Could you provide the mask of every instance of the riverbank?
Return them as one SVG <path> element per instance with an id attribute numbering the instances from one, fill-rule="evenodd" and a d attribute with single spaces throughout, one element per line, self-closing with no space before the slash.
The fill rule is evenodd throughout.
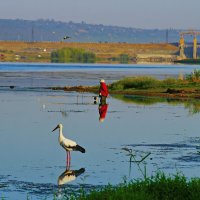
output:
<path id="1" fill-rule="evenodd" d="M 166 88 L 168 89 L 163 89 L 157 90 L 159 89 L 140 90 L 118 90 L 112 91 L 114 90 L 109 90 L 109 93 L 114 95 L 118 94 L 125 95 L 134 95 L 148 97 L 160 97 L 164 98 L 181 99 L 200 99 L 200 89 L 178 89 Z M 70 91 L 81 92 L 91 92 L 97 94 L 98 94 L 98 88 L 95 86 L 66 86 L 64 87 L 52 87 L 49 89 L 56 90 Z"/>
<path id="2" fill-rule="evenodd" d="M 157 97 L 181 99 L 200 99 L 200 82 L 191 82 L 184 80 L 171 79 L 159 80 L 153 78 L 145 77 L 132 77 L 132 87 L 130 81 L 131 78 L 126 78 L 108 85 L 109 92 L 111 95 L 113 94 L 130 95 L 134 95 L 150 97 Z M 82 92 L 90 92 L 98 94 L 98 91 L 99 87 L 97 86 L 65 86 L 63 87 L 50 87 L 50 89 L 55 90 L 71 91 Z M 153 87 L 151 82 L 158 82 L 153 84 L 155 84 Z M 135 86 L 133 82 L 137 83 L 135 84 Z"/>
<path id="3" fill-rule="evenodd" d="M 51 63 L 51 53 L 56 50 L 64 48 L 73 48 L 84 49 L 85 51 L 92 52 L 96 55 L 96 63 L 119 63 L 119 59 L 123 62 L 134 63 L 142 62 L 151 63 L 161 63 L 172 62 L 175 58 L 178 51 L 178 47 L 172 44 L 160 43 L 142 44 L 120 43 L 83 43 L 61 42 L 34 42 L 12 41 L 0 41 L 0 62 L 28 62 Z"/>
<path id="4" fill-rule="evenodd" d="M 163 174 L 157 174 L 155 177 L 147 178 L 144 180 L 138 180 L 127 183 L 125 182 L 117 186 L 109 185 L 98 191 L 93 191 L 88 195 L 82 194 L 79 198 L 75 198 L 81 200 L 94 200 L 92 199 L 100 200 L 104 199 L 115 200 L 115 199 L 122 200 L 124 199 L 129 200 L 133 199 L 136 200 L 141 200 L 170 199 L 191 200 L 195 200 L 199 199 L 200 191 L 200 178 L 195 178 L 188 181 L 185 177 L 180 175 L 176 175 L 173 177 L 167 177 Z"/>
<path id="5" fill-rule="evenodd" d="M 173 61 L 178 64 L 180 63 L 181 64 L 195 64 L 193 65 L 198 64 L 199 66 L 200 62 L 200 59 L 181 59 L 183 60 L 179 60 Z"/>

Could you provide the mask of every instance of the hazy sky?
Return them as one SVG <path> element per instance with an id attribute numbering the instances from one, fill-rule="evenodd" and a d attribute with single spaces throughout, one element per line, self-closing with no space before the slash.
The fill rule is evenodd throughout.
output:
<path id="1" fill-rule="evenodd" d="M 81 22 L 83 21 L 87 23 L 110 25 L 115 25 L 127 27 L 144 28 L 171 28 L 194 29 L 200 29 L 200 0 L 0 0 L 0 19 L 25 19 L 29 20 L 42 19 L 52 19 L 66 22 L 70 21 L 77 22 Z"/>

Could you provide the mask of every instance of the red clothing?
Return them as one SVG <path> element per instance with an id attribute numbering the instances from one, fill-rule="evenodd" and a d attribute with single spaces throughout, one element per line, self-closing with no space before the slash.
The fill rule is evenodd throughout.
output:
<path id="1" fill-rule="evenodd" d="M 100 119 L 104 119 L 106 116 L 107 111 L 108 107 L 108 104 L 103 104 L 105 105 L 100 105 L 99 108 L 99 117 Z"/>
<path id="2" fill-rule="evenodd" d="M 101 82 L 100 85 L 100 87 L 99 92 L 100 96 L 104 96 L 107 97 L 108 95 L 108 90 L 105 82 Z"/>

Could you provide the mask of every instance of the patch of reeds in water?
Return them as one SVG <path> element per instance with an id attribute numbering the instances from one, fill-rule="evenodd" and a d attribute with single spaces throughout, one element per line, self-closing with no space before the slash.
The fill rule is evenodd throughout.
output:
<path id="1" fill-rule="evenodd" d="M 149 89 L 168 88 L 186 88 L 191 87 L 191 88 L 200 86 L 200 81 L 195 81 L 192 79 L 186 78 L 188 79 L 171 78 L 167 78 L 163 80 L 160 80 L 153 77 L 147 76 L 138 76 L 134 77 L 127 77 L 118 81 L 114 82 L 110 85 L 110 89 L 113 90 L 119 90 L 138 89 Z"/>
<path id="2" fill-rule="evenodd" d="M 157 86 L 159 82 L 159 80 L 156 80 L 156 79 L 152 77 L 147 77 L 140 76 L 136 77 L 128 77 L 118 81 L 111 84 L 111 89 L 116 90 L 121 90 L 133 88 L 137 88 L 144 89 L 153 88 Z"/>

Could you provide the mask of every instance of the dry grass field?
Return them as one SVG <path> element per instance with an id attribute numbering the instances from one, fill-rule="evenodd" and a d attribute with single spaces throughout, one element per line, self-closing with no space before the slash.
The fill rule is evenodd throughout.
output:
<path id="1" fill-rule="evenodd" d="M 108 62 L 109 58 L 117 57 L 121 54 L 126 54 L 133 58 L 137 56 L 137 54 L 158 54 L 169 55 L 173 54 L 178 51 L 178 47 L 170 44 L 141 44 L 117 43 L 82 43 L 60 42 L 32 42 L 10 41 L 0 41 L 0 52 L 1 58 L 0 56 L 1 61 L 20 62 L 50 62 L 50 55 L 52 51 L 66 47 L 75 48 L 79 48 L 84 49 L 88 51 L 95 52 L 96 56 L 100 62 Z"/>

